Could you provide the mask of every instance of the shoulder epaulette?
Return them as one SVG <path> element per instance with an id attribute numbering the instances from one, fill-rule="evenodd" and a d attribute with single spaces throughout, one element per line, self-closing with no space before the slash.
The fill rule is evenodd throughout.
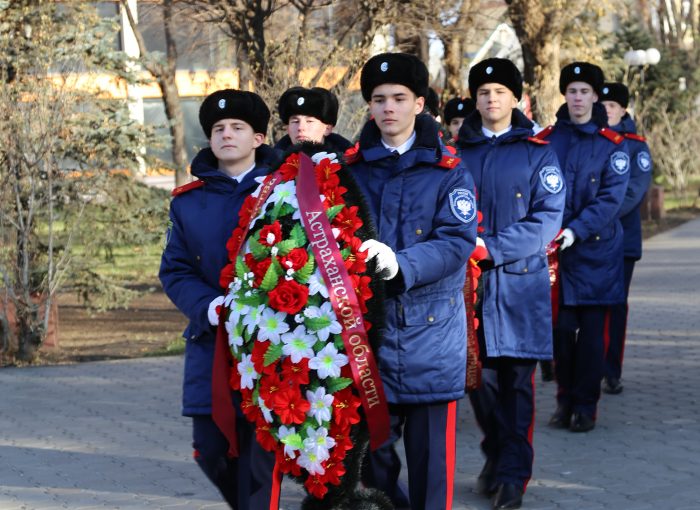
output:
<path id="1" fill-rule="evenodd" d="M 532 137 L 528 137 L 527 140 L 533 143 L 541 145 L 548 145 L 550 142 L 546 140 L 541 139 L 535 136 L 530 136 Z"/>
<path id="2" fill-rule="evenodd" d="M 201 180 L 197 180 L 191 182 L 175 188 L 171 191 L 171 195 L 174 197 L 185 193 L 191 190 L 196 189 L 204 185 L 205 181 Z"/>
<path id="3" fill-rule="evenodd" d="M 626 138 L 642 142 L 646 142 L 646 138 L 642 136 L 637 134 L 631 133 L 625 133 L 624 136 Z"/>
<path id="4" fill-rule="evenodd" d="M 621 143 L 624 139 L 624 136 L 608 128 L 601 128 L 598 132 L 605 137 L 617 145 Z"/>
<path id="5" fill-rule="evenodd" d="M 450 154 L 451 155 L 443 155 L 441 159 L 436 165 L 443 168 L 451 169 L 455 168 L 459 164 L 461 160 L 460 158 Z"/>
<path id="6" fill-rule="evenodd" d="M 359 149 L 359 141 L 355 145 L 347 149 L 344 154 L 344 157 L 346 164 L 352 164 L 357 162 L 361 160 L 361 155 Z"/>
<path id="7" fill-rule="evenodd" d="M 550 125 L 538 132 L 534 137 L 529 137 L 531 138 L 535 138 L 540 140 L 544 140 L 548 135 L 552 133 L 554 129 L 554 125 Z"/>

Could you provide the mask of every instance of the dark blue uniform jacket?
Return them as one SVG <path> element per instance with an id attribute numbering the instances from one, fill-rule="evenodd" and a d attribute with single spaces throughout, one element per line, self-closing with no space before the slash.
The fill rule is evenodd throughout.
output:
<path id="1" fill-rule="evenodd" d="M 625 197 L 619 213 L 621 223 L 624 233 L 624 256 L 638 260 L 642 257 L 642 235 L 640 211 L 640 205 L 649 187 L 652 177 L 652 160 L 647 143 L 640 137 L 626 135 L 636 135 L 636 126 L 634 120 L 626 113 L 619 124 L 610 128 L 626 136 L 626 143 L 630 157 L 630 178 Z"/>
<path id="2" fill-rule="evenodd" d="M 209 147 L 200 151 L 192 162 L 191 169 L 193 175 L 204 182 L 203 186 L 174 197 L 171 203 L 166 245 L 162 257 L 159 276 L 166 294 L 190 321 L 183 335 L 186 340 L 185 369 L 183 388 L 183 404 L 182 413 L 187 416 L 211 413 L 211 375 L 215 341 L 216 328 L 210 325 L 207 317 L 208 307 L 211 301 L 225 292 L 219 285 L 220 270 L 228 263 L 226 243 L 238 222 L 238 213 L 243 201 L 258 185 L 254 178 L 267 175 L 276 158 L 276 152 L 266 144 L 256 149 L 256 167 L 239 183 L 217 169 L 217 160 Z"/>
<path id="3" fill-rule="evenodd" d="M 466 261 L 474 249 L 477 223 L 473 181 L 462 165 L 445 148 L 439 140 L 436 122 L 426 114 L 416 117 L 416 139 L 412 147 L 402 155 L 388 150 L 382 145 L 379 131 L 373 119 L 367 122 L 360 136 L 358 157 L 351 164 L 352 173 L 365 194 L 378 231 L 378 240 L 390 246 L 396 253 L 400 269 L 399 274 L 387 284 L 386 319 L 379 356 L 379 367 L 388 401 L 392 403 L 428 403 L 454 400 L 464 396 L 466 361 L 466 327 L 463 291 Z"/>
<path id="4" fill-rule="evenodd" d="M 575 243 L 560 254 L 561 298 L 563 304 L 568 306 L 585 305 L 607 305 L 620 303 L 625 301 L 623 265 L 623 234 L 618 215 L 624 199 L 629 178 L 629 159 L 624 142 L 607 128 L 607 115 L 602 103 L 594 103 L 592 120 L 582 125 L 572 123 L 565 103 L 557 113 L 557 121 L 547 138 L 556 153 L 565 177 L 566 187 L 566 204 L 562 226 L 572 230 L 576 237 Z M 605 133 L 619 140 L 613 142 Z"/>
<path id="5" fill-rule="evenodd" d="M 494 268 L 483 273 L 483 317 L 482 324 L 488 356 L 539 359 L 552 359 L 552 340 L 550 282 L 545 248 L 560 230 L 566 194 L 564 182 L 555 153 L 546 142 L 531 138 L 533 125 L 519 110 L 513 109 L 512 130 L 496 138 L 486 138 L 481 129 L 482 121 L 478 111 L 467 117 L 460 130 L 457 145 L 460 157 L 473 178 L 477 188 L 477 204 L 483 215 L 481 236 L 493 258 Z"/>

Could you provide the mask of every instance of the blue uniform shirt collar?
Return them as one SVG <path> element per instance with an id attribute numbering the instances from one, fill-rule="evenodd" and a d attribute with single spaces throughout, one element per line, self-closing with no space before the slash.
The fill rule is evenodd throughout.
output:
<path id="1" fill-rule="evenodd" d="M 483 134 L 488 138 L 498 137 L 511 131 L 512 129 L 512 125 L 510 125 L 506 128 L 497 132 L 492 131 L 482 125 L 481 129 Z"/>

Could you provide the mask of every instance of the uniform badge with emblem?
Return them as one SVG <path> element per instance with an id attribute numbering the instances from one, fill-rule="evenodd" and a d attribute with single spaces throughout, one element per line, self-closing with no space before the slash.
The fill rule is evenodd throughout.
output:
<path id="1" fill-rule="evenodd" d="M 559 169 L 554 166 L 547 166 L 540 169 L 539 175 L 542 186 L 549 192 L 553 194 L 559 193 L 563 187 L 563 181 Z"/>
<path id="2" fill-rule="evenodd" d="M 629 169 L 629 157 L 626 152 L 621 151 L 617 151 L 612 154 L 610 158 L 611 169 L 620 175 L 624 175 Z"/>
<path id="3" fill-rule="evenodd" d="M 474 194 L 469 190 L 461 188 L 457 188 L 451 192 L 449 196 L 451 209 L 455 217 L 464 223 L 469 223 L 473 221 L 476 216 L 477 208 Z"/>
<path id="4" fill-rule="evenodd" d="M 637 156 L 637 162 L 639 167 L 643 172 L 647 172 L 651 170 L 652 165 L 652 161 L 649 153 L 645 151 L 641 151 Z"/>

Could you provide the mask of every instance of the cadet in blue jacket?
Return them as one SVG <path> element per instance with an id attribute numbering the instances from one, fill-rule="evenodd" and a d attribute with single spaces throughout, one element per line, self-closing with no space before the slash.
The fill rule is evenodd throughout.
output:
<path id="1" fill-rule="evenodd" d="M 478 334 L 482 364 L 482 385 L 469 394 L 476 418 L 484 434 L 481 446 L 487 460 L 477 482 L 477 491 L 489 495 L 494 494 L 493 509 L 519 508 L 532 471 L 533 460 L 532 433 L 535 412 L 533 376 L 538 360 L 552 358 L 552 338 L 550 285 L 545 248 L 560 230 L 565 200 L 565 186 L 556 156 L 548 143 L 533 137 L 533 123 L 515 107 L 522 96 L 522 76 L 511 60 L 492 58 L 480 62 L 471 68 L 469 75 L 469 89 L 476 102 L 476 112 L 465 119 L 459 132 L 457 146 L 459 154 L 475 181 L 483 231 L 476 243 L 485 245 L 489 255 L 481 262 L 483 297 L 477 306 Z"/>
<path id="2" fill-rule="evenodd" d="M 556 239 L 560 244 L 560 307 L 554 331 L 555 376 L 558 384 L 557 401 L 558 406 L 549 423 L 553 428 L 569 428 L 573 432 L 585 432 L 594 428 L 604 366 L 604 325 L 607 307 L 624 302 L 623 239 L 618 214 L 624 198 L 629 177 L 629 157 L 625 150 L 624 137 L 607 128 L 607 115 L 603 106 L 598 100 L 601 96 L 604 79 L 601 68 L 590 63 L 575 62 L 563 68 L 560 75 L 560 90 L 567 102 L 557 111 L 557 123 L 537 135 L 551 142 L 562 168 L 566 185 L 566 205 L 562 224 L 565 228 Z"/>
<path id="3" fill-rule="evenodd" d="M 356 150 L 345 153 L 353 174 L 364 194 L 379 234 L 378 239 L 365 241 L 362 248 L 367 250 L 370 258 L 376 257 L 378 274 L 387 281 L 385 308 L 386 316 L 378 357 L 379 368 L 391 415 L 392 437 L 385 446 L 370 454 L 364 484 L 386 491 L 398 508 L 408 504 L 397 485 L 401 465 L 392 445 L 403 433 L 408 472 L 411 509 L 443 510 L 451 508 L 455 459 L 456 401 L 464 395 L 466 371 L 466 322 L 463 292 L 466 262 L 475 247 L 477 215 L 473 181 L 458 159 L 448 152 L 439 140 L 437 123 L 428 115 L 421 115 L 428 86 L 428 72 L 424 64 L 411 54 L 389 53 L 375 56 L 367 61 L 361 72 L 361 89 L 373 118 L 364 125 Z"/>
<path id="4" fill-rule="evenodd" d="M 339 105 L 336 96 L 328 90 L 320 87 L 306 88 L 297 86 L 289 89 L 283 93 L 278 102 L 278 114 L 288 133 L 275 144 L 275 148 L 282 151 L 286 151 L 293 145 L 303 142 L 311 142 L 322 144 L 326 154 L 334 153 L 339 156 L 352 146 L 352 143 L 340 135 L 332 132 L 337 122 Z M 320 153 L 317 157 L 319 161 L 322 157 Z"/>
<path id="5" fill-rule="evenodd" d="M 630 158 L 630 175 L 627 190 L 619 215 L 624 234 L 624 280 L 625 302 L 610 306 L 609 311 L 608 343 L 603 391 L 609 394 L 618 394 L 624 389 L 620 381 L 622 369 L 628 308 L 627 300 L 635 262 L 642 257 L 642 239 L 640 206 L 650 184 L 652 176 L 652 161 L 647 143 L 643 137 L 636 134 L 635 122 L 626 111 L 629 100 L 629 91 L 623 83 L 606 83 L 603 88 L 602 101 L 606 109 L 610 128 L 624 136 Z"/>
<path id="6" fill-rule="evenodd" d="M 253 427 L 240 413 L 237 422 L 239 442 L 239 458 L 227 457 L 228 443 L 213 421 L 211 415 L 211 379 L 218 319 L 217 306 L 222 305 L 224 289 L 219 286 L 220 271 L 228 261 L 226 243 L 238 222 L 238 213 L 245 197 L 255 190 L 258 185 L 256 178 L 267 175 L 275 158 L 274 150 L 263 143 L 270 115 L 268 108 L 258 95 L 250 92 L 227 89 L 215 92 L 207 97 L 200 107 L 199 120 L 211 146 L 200 151 L 192 162 L 191 171 L 197 180 L 174 190 L 167 233 L 167 243 L 163 253 L 159 277 L 168 296 L 190 321 L 185 331 L 186 347 L 182 414 L 193 418 L 193 445 L 197 463 L 222 494 L 231 507 L 239 510 L 276 508 L 278 502 L 271 502 L 272 473 L 275 461 L 274 454 L 262 450 L 255 439 Z"/>

